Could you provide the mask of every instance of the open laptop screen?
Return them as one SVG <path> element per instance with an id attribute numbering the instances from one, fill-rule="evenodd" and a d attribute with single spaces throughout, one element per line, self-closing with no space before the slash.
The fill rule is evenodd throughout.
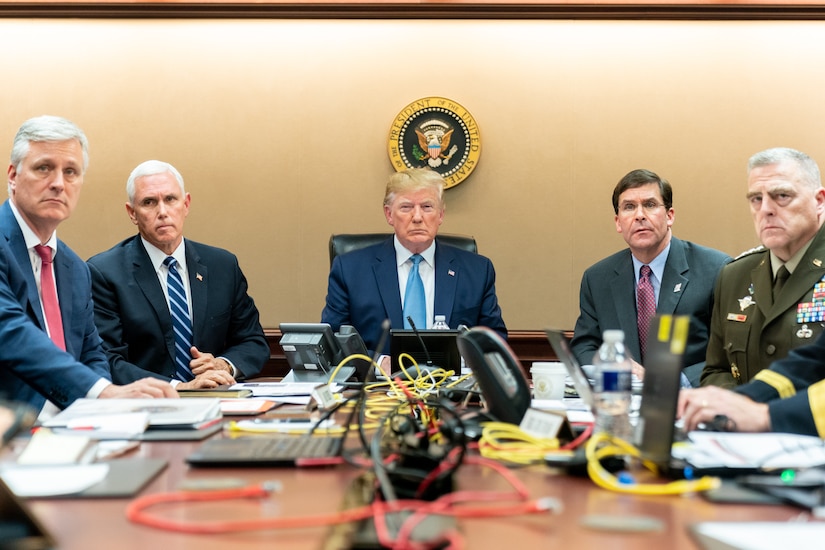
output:
<path id="1" fill-rule="evenodd" d="M 392 329 L 390 337 L 390 345 L 393 371 L 398 369 L 398 356 L 403 353 L 410 355 L 422 367 L 430 366 L 439 367 L 459 373 L 461 372 L 461 360 L 456 340 L 459 330 L 420 330 L 416 331 L 404 329 Z M 412 365 L 407 361 L 404 368 L 408 368 Z"/>
<path id="2" fill-rule="evenodd" d="M 571 350 L 568 340 L 561 330 L 551 329 L 546 329 L 546 334 L 556 355 L 565 366 L 575 388 L 583 403 L 592 411 L 595 403 L 594 399 L 593 390 L 587 377 Z"/>

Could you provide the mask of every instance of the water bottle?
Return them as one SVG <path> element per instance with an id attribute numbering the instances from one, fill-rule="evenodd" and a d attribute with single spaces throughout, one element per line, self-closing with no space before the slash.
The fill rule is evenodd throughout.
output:
<path id="1" fill-rule="evenodd" d="M 434 323 L 431 330 L 450 330 L 450 327 L 446 324 L 446 315 L 434 315 Z"/>
<path id="2" fill-rule="evenodd" d="M 446 315 L 434 315 L 434 323 L 431 330 L 450 330 L 450 328 L 446 322 Z M 460 371 L 461 375 L 469 374 L 469 369 L 465 365 L 464 357 L 460 357 Z"/>
<path id="3" fill-rule="evenodd" d="M 603 334 L 603 342 L 594 358 L 595 370 L 595 423 L 594 432 L 604 432 L 632 443 L 632 434 L 629 419 L 629 415 L 632 393 L 632 378 L 631 362 L 626 355 L 624 345 L 624 333 L 620 330 L 605 330 Z"/>

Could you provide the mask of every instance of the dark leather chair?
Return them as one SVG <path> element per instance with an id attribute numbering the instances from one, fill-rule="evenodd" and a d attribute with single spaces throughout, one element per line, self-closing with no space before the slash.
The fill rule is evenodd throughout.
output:
<path id="1" fill-rule="evenodd" d="M 391 233 L 363 233 L 361 234 L 334 234 L 330 236 L 329 244 L 330 266 L 336 256 L 382 242 L 391 236 Z M 437 237 L 438 241 L 444 244 L 452 246 L 475 253 L 478 253 L 477 245 L 474 237 L 470 236 L 454 234 L 443 234 L 439 233 Z"/>

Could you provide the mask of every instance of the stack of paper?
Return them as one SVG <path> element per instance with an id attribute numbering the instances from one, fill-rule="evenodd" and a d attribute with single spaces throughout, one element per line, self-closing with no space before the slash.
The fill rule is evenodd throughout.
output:
<path id="1" fill-rule="evenodd" d="M 222 417 L 220 400 L 215 398 L 190 399 L 79 399 L 59 414 L 43 423 L 43 426 L 57 429 L 87 431 L 89 436 L 101 439 L 128 438 L 139 435 L 145 430 L 198 430 L 218 423 Z"/>
<path id="2" fill-rule="evenodd" d="M 95 458 L 97 441 L 80 433 L 74 434 L 58 434 L 49 429 L 38 429 L 31 438 L 17 460 L 18 464 L 31 465 L 80 464 L 89 463 Z"/>

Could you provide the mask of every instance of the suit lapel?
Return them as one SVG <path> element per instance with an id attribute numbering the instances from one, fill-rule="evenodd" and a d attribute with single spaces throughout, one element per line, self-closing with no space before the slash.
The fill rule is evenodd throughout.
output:
<path id="1" fill-rule="evenodd" d="M 193 326 L 193 344 L 198 341 L 198 336 L 203 334 L 206 319 L 208 288 L 207 266 L 201 262 L 201 258 L 189 241 L 185 241 L 185 250 L 187 262 L 187 271 L 191 295 L 191 306 L 193 314 L 192 324 Z"/>
<path id="2" fill-rule="evenodd" d="M 157 273 L 150 259 L 143 246 L 140 237 L 136 237 L 131 244 L 130 256 L 132 261 L 131 268 L 135 281 L 158 318 L 159 332 L 163 334 L 171 334 L 173 330 L 168 304 L 159 282 Z M 168 354 L 173 362 L 175 357 L 174 338 L 161 338 L 166 342 Z"/>
<path id="3" fill-rule="evenodd" d="M 609 283 L 611 289 L 617 289 L 612 293 L 615 309 L 619 324 L 625 335 L 625 347 L 637 361 L 640 356 L 640 346 L 638 334 L 638 326 L 636 320 L 635 278 L 631 256 L 629 248 L 615 269 L 615 275 Z"/>
<path id="4" fill-rule="evenodd" d="M 436 240 L 435 261 L 434 271 L 435 277 L 435 287 L 434 308 L 433 315 L 445 315 L 447 325 L 452 326 L 451 314 L 453 309 L 456 293 L 457 284 L 460 273 L 455 261 L 455 254 L 446 247 L 439 246 Z"/>
<path id="5" fill-rule="evenodd" d="M 689 266 L 685 256 L 684 244 L 676 238 L 672 238 L 669 252 L 664 268 L 659 297 L 656 310 L 657 314 L 673 314 L 689 283 Z"/>
<path id="6" fill-rule="evenodd" d="M 14 257 L 26 281 L 28 306 L 34 315 L 40 328 L 45 331 L 46 327 L 36 281 L 31 266 L 31 258 L 25 244 L 25 240 L 15 217 L 7 200 L 0 208 L 0 230 L 7 241 Z"/>
<path id="7" fill-rule="evenodd" d="M 399 287 L 395 252 L 393 239 L 388 239 L 382 247 L 373 262 L 372 268 L 382 302 L 393 327 L 404 327 Z"/>
<path id="8" fill-rule="evenodd" d="M 753 299 L 757 307 L 761 312 L 766 324 L 772 309 L 772 272 L 770 266 L 770 258 L 769 254 L 765 254 L 763 260 L 751 271 L 751 284 L 750 286 L 753 290 Z M 740 297 L 745 299 L 745 296 Z"/>

